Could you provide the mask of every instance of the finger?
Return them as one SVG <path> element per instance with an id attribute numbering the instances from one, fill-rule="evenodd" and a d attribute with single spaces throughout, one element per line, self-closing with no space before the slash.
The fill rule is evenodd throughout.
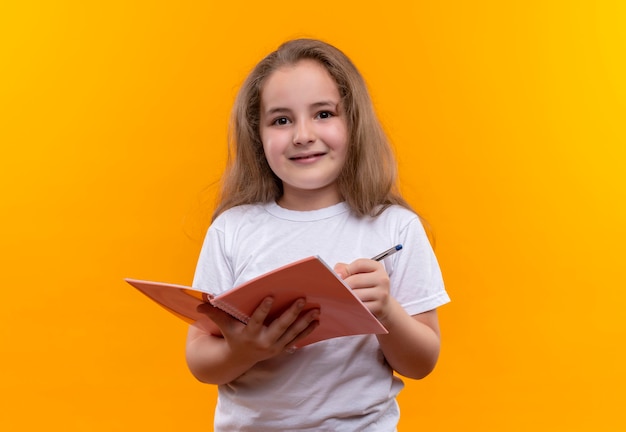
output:
<path id="1" fill-rule="evenodd" d="M 346 281 L 353 290 L 365 288 L 369 288 L 373 287 L 377 285 L 378 278 L 374 277 L 371 273 L 360 273 L 350 276 Z"/>
<path id="2" fill-rule="evenodd" d="M 316 308 L 303 312 L 299 317 L 281 336 L 278 342 L 287 347 L 291 346 L 297 341 L 310 334 L 319 323 L 320 309 Z"/>
<path id="3" fill-rule="evenodd" d="M 310 322 L 304 330 L 297 334 L 297 336 L 290 340 L 285 349 L 288 353 L 292 353 L 296 350 L 298 342 L 302 340 L 308 336 L 319 326 L 319 320 L 315 320 Z"/>
<path id="4" fill-rule="evenodd" d="M 354 294 L 364 303 L 372 302 L 373 301 L 377 301 L 378 297 L 377 296 L 377 292 L 376 288 L 368 287 L 358 287 L 354 289 Z"/>
<path id="5" fill-rule="evenodd" d="M 274 301 L 273 297 L 267 297 L 263 299 L 259 305 L 252 314 L 248 322 L 248 326 L 253 330 L 262 327 L 264 324 L 266 319 L 272 308 Z"/>
<path id="6" fill-rule="evenodd" d="M 351 274 L 364 273 L 376 271 L 378 269 L 383 268 L 381 262 L 370 260 L 372 259 L 365 259 L 361 258 L 354 261 L 348 265 L 348 269 Z"/>
<path id="7" fill-rule="evenodd" d="M 350 276 L 349 267 L 348 269 L 348 264 L 344 263 L 337 263 L 334 267 L 334 271 L 339 275 L 341 279 L 345 279 Z"/>
<path id="8" fill-rule="evenodd" d="M 334 270 L 343 280 L 350 278 L 355 275 L 361 273 L 367 273 L 375 271 L 383 268 L 381 263 L 368 259 L 358 259 L 349 264 L 343 263 L 337 263 L 334 268 Z"/>
<path id="9" fill-rule="evenodd" d="M 277 340 L 284 337 L 285 333 L 300 316 L 301 313 L 306 304 L 305 298 L 298 299 L 284 312 L 269 325 L 270 334 Z"/>

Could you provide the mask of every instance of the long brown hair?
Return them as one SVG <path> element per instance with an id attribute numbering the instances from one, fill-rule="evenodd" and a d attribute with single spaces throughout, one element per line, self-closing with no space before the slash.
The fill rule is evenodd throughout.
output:
<path id="1" fill-rule="evenodd" d="M 229 150 L 227 167 L 222 179 L 222 188 L 213 219 L 226 210 L 239 205 L 275 201 L 283 194 L 282 182 L 271 170 L 265 157 L 259 129 L 261 94 L 264 83 L 273 72 L 283 67 L 293 65 L 304 59 L 317 61 L 324 66 L 336 83 L 341 97 L 341 105 L 345 111 L 348 129 L 348 152 L 344 167 L 338 178 L 338 187 L 343 199 L 357 215 L 379 215 L 388 205 L 396 204 L 410 208 L 397 189 L 396 182 L 397 171 L 395 159 L 388 139 L 377 117 L 363 77 L 345 54 L 336 48 L 322 41 L 310 39 L 296 39 L 284 43 L 258 63 L 248 76 L 239 91 L 232 110 L 229 132 Z"/>

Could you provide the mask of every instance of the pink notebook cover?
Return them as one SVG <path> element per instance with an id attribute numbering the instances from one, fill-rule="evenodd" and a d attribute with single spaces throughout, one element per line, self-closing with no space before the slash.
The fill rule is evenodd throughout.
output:
<path id="1" fill-rule="evenodd" d="M 197 306 L 203 302 L 208 302 L 230 314 L 246 324 L 249 317 L 264 298 L 270 295 L 274 297 L 273 307 L 268 317 L 268 322 L 274 319 L 298 298 L 306 298 L 307 302 L 305 309 L 320 307 L 319 326 L 308 336 L 297 344 L 300 347 L 319 341 L 337 337 L 364 334 L 387 334 L 386 329 L 353 293 L 350 289 L 320 257 L 308 257 L 266 273 L 215 297 L 209 294 L 187 286 L 131 279 L 124 279 L 130 284 L 163 307 L 187 322 L 197 324 L 206 331 L 216 335 L 220 334 L 219 329 L 208 317 L 196 311 Z"/>

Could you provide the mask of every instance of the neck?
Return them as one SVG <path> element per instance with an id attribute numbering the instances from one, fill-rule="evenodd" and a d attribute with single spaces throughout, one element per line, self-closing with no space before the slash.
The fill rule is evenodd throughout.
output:
<path id="1" fill-rule="evenodd" d="M 290 193 L 286 191 L 277 201 L 277 204 L 285 209 L 299 211 L 311 211 L 329 207 L 344 201 L 337 190 L 332 191 L 326 191 L 326 193 L 320 193 L 320 191 L 300 191 L 297 193 Z"/>

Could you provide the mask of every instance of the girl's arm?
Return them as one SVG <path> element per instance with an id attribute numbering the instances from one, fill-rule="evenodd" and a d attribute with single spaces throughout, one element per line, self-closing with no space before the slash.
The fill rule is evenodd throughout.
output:
<path id="1" fill-rule="evenodd" d="M 387 361 L 395 371 L 409 378 L 418 379 L 426 377 L 435 367 L 438 359 L 440 348 L 440 339 L 437 312 L 433 310 L 412 316 L 408 315 L 400 305 L 393 300 L 399 307 L 392 324 L 390 320 L 383 323 L 390 333 L 386 335 L 378 335 L 379 343 Z"/>
<path id="2" fill-rule="evenodd" d="M 186 347 L 186 357 L 188 366 L 193 375 L 202 382 L 216 384 L 225 384 L 237 378 L 260 361 L 282 354 L 289 349 L 298 341 L 313 331 L 318 324 L 319 309 L 310 310 L 301 315 L 302 308 L 306 304 L 303 298 L 293 303 L 291 307 L 269 325 L 263 325 L 274 300 L 268 296 L 256 309 L 247 325 L 243 324 L 222 311 L 206 303 L 199 308 L 199 312 L 205 313 L 221 330 L 223 337 L 214 336 L 192 325 L 189 329 Z"/>
<path id="3" fill-rule="evenodd" d="M 390 294 L 390 285 L 389 278 L 381 263 L 366 259 L 360 259 L 348 264 L 337 264 L 334 269 L 354 291 L 354 292 L 387 329 L 389 333 L 385 335 L 377 335 L 379 343 L 387 361 L 393 369 L 400 374 L 410 378 L 420 379 L 426 376 L 434 369 L 439 355 L 440 345 L 440 338 L 437 314 L 435 309 L 411 317 Z"/>

